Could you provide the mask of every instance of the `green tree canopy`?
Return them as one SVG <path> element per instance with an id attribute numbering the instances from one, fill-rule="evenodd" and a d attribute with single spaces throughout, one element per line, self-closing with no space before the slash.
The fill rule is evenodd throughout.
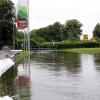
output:
<path id="1" fill-rule="evenodd" d="M 64 40 L 79 40 L 80 38 L 81 33 L 82 35 L 82 30 L 81 29 L 82 25 L 78 20 L 74 19 L 72 20 L 65 21 L 67 22 L 63 25 L 59 22 L 55 22 L 54 24 L 50 25 L 49 26 L 34 30 L 31 31 L 31 40 L 33 38 L 37 41 L 38 40 L 42 40 L 43 42 L 43 38 L 45 42 L 52 42 L 50 41 L 60 42 Z"/>
<path id="2" fill-rule="evenodd" d="M 99 38 L 100 40 L 100 23 L 96 24 L 96 25 L 93 31 L 93 35 L 95 38 Z"/>
<path id="3" fill-rule="evenodd" d="M 78 20 L 74 19 L 72 20 L 70 20 L 66 21 L 66 22 L 64 26 L 64 34 L 67 39 L 71 40 L 75 39 L 75 40 L 80 38 L 81 33 L 82 35 L 82 30 L 81 29 L 82 25 Z"/>
<path id="4" fill-rule="evenodd" d="M 3 41 L 4 45 L 10 45 L 14 42 L 12 42 L 13 38 L 13 33 L 14 31 L 12 30 L 15 30 L 15 24 L 14 26 L 15 16 L 15 9 L 14 5 L 11 0 L 1 0 L 0 3 L 0 41 Z"/>
<path id="5" fill-rule="evenodd" d="M 62 24 L 60 22 L 56 22 L 52 25 L 50 25 L 47 27 L 48 33 L 49 41 L 53 41 L 51 40 L 56 41 L 61 41 L 61 34 L 62 36 L 60 29 L 61 31 Z"/>
<path id="6" fill-rule="evenodd" d="M 36 39 L 39 40 L 36 38 L 40 38 L 45 40 L 46 41 L 53 41 L 51 40 L 56 41 L 61 41 L 61 31 L 60 30 L 62 26 L 63 25 L 58 22 L 55 22 L 55 23 L 46 27 L 41 28 L 36 30 L 32 30 L 31 33 L 31 38 L 34 38 L 36 41 Z"/>

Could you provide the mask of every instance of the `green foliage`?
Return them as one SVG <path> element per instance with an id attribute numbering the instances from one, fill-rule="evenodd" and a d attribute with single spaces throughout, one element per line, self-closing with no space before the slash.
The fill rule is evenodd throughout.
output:
<path id="1" fill-rule="evenodd" d="M 16 35 L 16 39 L 24 39 L 24 33 L 22 32 L 18 32 L 17 30 Z"/>
<path id="2" fill-rule="evenodd" d="M 31 31 L 31 38 L 33 38 L 36 39 L 37 42 L 39 42 L 41 39 L 44 43 L 45 41 L 61 41 L 61 32 L 60 32 L 60 29 L 63 26 L 59 22 L 56 22 L 53 25 L 49 25 L 50 26 L 44 27 L 44 28 L 40 28 L 41 29 L 33 30 L 33 31 Z M 38 38 L 39 38 L 39 39 Z M 39 41 L 38 40 L 39 40 Z"/>
<path id="3" fill-rule="evenodd" d="M 11 0 L 1 0 L 0 3 L 0 40 L 3 41 L 4 46 L 5 45 L 11 45 L 13 42 L 13 33 L 14 31 L 12 30 L 16 30 L 15 27 L 14 23 L 15 19 L 15 9 L 14 5 Z"/>
<path id="4" fill-rule="evenodd" d="M 31 39 L 33 39 L 37 41 L 38 43 L 49 42 L 59 42 L 67 40 L 72 40 L 70 41 L 74 40 L 73 41 L 81 39 L 80 38 L 80 37 L 82 30 L 81 29 L 82 25 L 78 20 L 72 19 L 74 20 L 70 20 L 66 21 L 65 25 L 60 24 L 62 23 L 56 22 L 53 24 L 46 27 L 41 28 L 36 30 L 32 30 L 30 33 L 31 35 Z"/>
<path id="5" fill-rule="evenodd" d="M 36 41 L 37 40 L 32 39 L 30 41 L 31 46 L 36 46 L 40 44 Z"/>
<path id="6" fill-rule="evenodd" d="M 21 58 L 22 56 L 23 58 L 28 56 L 28 52 L 26 51 L 22 51 L 20 54 Z"/>
<path id="7" fill-rule="evenodd" d="M 65 38 L 66 36 L 68 40 L 75 40 L 80 39 L 80 35 L 82 34 L 82 30 L 81 29 L 82 25 L 78 20 L 74 19 L 72 20 L 70 20 L 66 21 L 65 25 L 64 26 L 64 32 Z"/>
<path id="8" fill-rule="evenodd" d="M 40 45 L 42 43 L 46 41 L 41 37 L 37 38 L 36 40 L 36 42 L 37 40 Z"/>
<path id="9" fill-rule="evenodd" d="M 0 3 L 0 20 L 8 21 L 13 22 L 14 19 L 15 21 L 15 9 L 14 5 L 11 0 L 1 0 Z"/>
<path id="10" fill-rule="evenodd" d="M 96 25 L 94 29 L 93 34 L 94 38 L 98 41 L 100 41 L 100 23 L 96 24 Z"/>
<path id="11" fill-rule="evenodd" d="M 44 40 L 45 36 L 44 37 L 44 38 L 41 36 L 39 35 L 43 35 L 39 33 L 42 32 L 38 30 L 34 30 L 30 32 L 31 45 L 35 45 L 35 46 L 40 44 L 44 42 L 45 42 L 45 38 Z"/>
<path id="12" fill-rule="evenodd" d="M 67 49 L 66 51 L 78 53 L 85 54 L 100 54 L 100 48 L 78 48 L 76 49 Z"/>
<path id="13" fill-rule="evenodd" d="M 94 36 L 95 40 L 99 42 L 100 42 L 100 38 L 96 36 Z"/>
<path id="14" fill-rule="evenodd" d="M 17 48 L 22 48 L 22 45 L 24 41 L 24 33 L 23 32 L 19 32 L 17 31 L 15 35 L 16 38 L 15 39 L 16 48 L 19 49 Z"/>
<path id="15" fill-rule="evenodd" d="M 48 37 L 49 41 L 61 41 L 62 39 L 61 34 L 62 36 L 60 29 L 61 31 L 62 24 L 58 23 L 60 22 L 56 22 L 52 25 L 50 25 L 47 27 L 48 33 Z"/>
<path id="16" fill-rule="evenodd" d="M 85 41 L 68 41 L 70 40 L 63 42 L 46 42 L 42 44 L 42 47 L 47 48 L 47 47 L 59 49 L 72 48 L 89 48 L 96 47 L 100 47 L 100 43 L 99 42 Z"/>
<path id="17" fill-rule="evenodd" d="M 28 57 L 28 55 L 29 55 L 27 51 L 24 51 L 20 52 L 20 53 L 17 57 L 17 58 L 15 62 L 18 63 L 20 62 L 22 58 Z"/>

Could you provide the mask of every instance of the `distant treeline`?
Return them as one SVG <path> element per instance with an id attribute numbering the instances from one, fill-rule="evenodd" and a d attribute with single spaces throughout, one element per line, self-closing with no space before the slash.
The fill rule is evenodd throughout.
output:
<path id="1" fill-rule="evenodd" d="M 46 27 L 41 28 L 39 29 L 33 30 L 30 32 L 31 38 L 31 39 L 35 39 L 33 40 L 40 42 L 38 43 L 47 42 L 61 42 L 67 40 L 80 40 L 80 36 L 82 33 L 82 28 L 81 30 L 82 25 L 78 20 L 74 19 L 72 20 L 70 20 L 66 21 L 64 25 L 59 22 L 55 22 L 55 23 Z"/>
<path id="2" fill-rule="evenodd" d="M 60 24 L 62 23 L 56 22 L 52 25 L 49 25 L 49 26 L 34 30 L 33 29 L 30 33 L 30 37 L 31 49 L 57 49 L 74 48 L 81 48 L 96 47 L 100 47 L 99 36 L 96 35 L 97 29 L 96 31 L 96 27 L 93 32 L 94 36 L 94 39 L 92 39 L 88 41 L 86 41 L 80 40 L 80 35 L 82 34 L 82 30 L 81 29 L 82 25 L 78 20 L 74 19 L 72 20 L 68 20 L 64 25 Z M 22 43 L 23 45 L 24 39 L 24 33 L 20 32 L 17 32 L 16 37 L 16 47 L 18 48 L 22 48 L 21 45 Z M 97 27 L 98 23 L 96 26 Z"/>
<path id="3" fill-rule="evenodd" d="M 33 30 L 28 34 L 30 34 L 30 38 L 31 48 L 53 48 L 51 49 L 55 48 L 59 49 L 64 48 L 76 48 L 93 47 L 100 47 L 100 24 L 98 23 L 95 27 L 93 33 L 93 37 L 95 38 L 88 41 L 84 41 L 80 40 L 80 36 L 82 35 L 82 28 L 81 30 L 82 25 L 78 20 L 74 19 L 71 20 L 69 20 L 64 23 L 66 24 L 61 24 L 60 22 L 56 22 L 53 24 L 46 27 L 45 27 L 38 29 Z M 20 32 L 17 32 L 15 41 L 16 45 L 17 48 L 21 48 L 21 44 L 25 43 L 24 42 L 24 33 Z"/>

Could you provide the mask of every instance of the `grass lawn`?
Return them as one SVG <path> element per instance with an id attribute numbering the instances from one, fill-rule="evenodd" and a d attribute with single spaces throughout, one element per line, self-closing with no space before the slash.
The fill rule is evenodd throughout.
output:
<path id="1" fill-rule="evenodd" d="M 100 48 L 77 48 L 75 49 L 67 49 L 66 51 L 79 53 L 84 54 L 100 54 Z"/>

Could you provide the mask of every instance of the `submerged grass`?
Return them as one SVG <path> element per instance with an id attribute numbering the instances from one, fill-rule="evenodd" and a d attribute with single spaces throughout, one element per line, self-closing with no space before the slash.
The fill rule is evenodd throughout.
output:
<path id="1" fill-rule="evenodd" d="M 85 54 L 100 54 L 100 48 L 76 48 L 74 49 L 67 49 L 66 51 L 78 53 Z"/>
<path id="2" fill-rule="evenodd" d="M 20 52 L 20 53 L 17 58 L 15 62 L 17 63 L 23 58 L 29 57 L 28 56 L 28 52 L 27 51 L 24 51 Z"/>
<path id="3" fill-rule="evenodd" d="M 27 57 L 28 56 L 28 52 L 26 51 L 22 51 L 20 54 L 21 57 Z"/>

